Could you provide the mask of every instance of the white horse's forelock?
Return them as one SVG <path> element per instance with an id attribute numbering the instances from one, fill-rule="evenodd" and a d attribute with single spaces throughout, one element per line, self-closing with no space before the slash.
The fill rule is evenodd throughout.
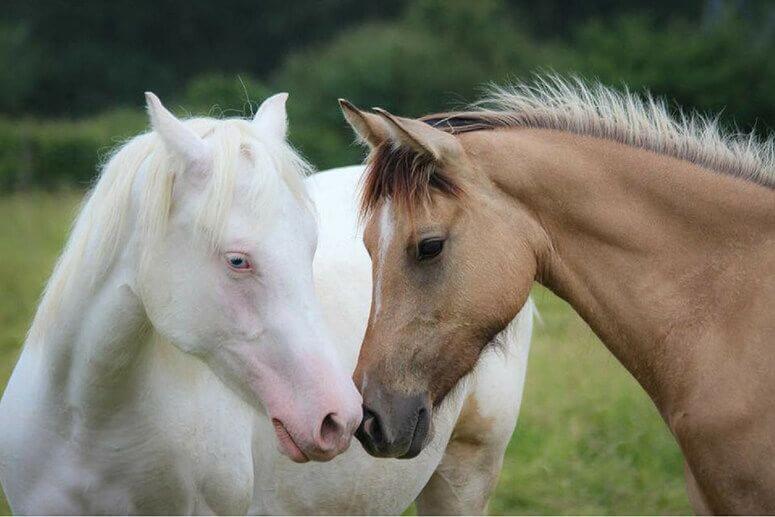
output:
<path id="1" fill-rule="evenodd" d="M 185 166 L 179 159 L 168 151 L 156 133 L 150 132 L 135 137 L 117 148 L 105 164 L 93 188 L 86 196 L 67 243 L 48 282 L 29 332 L 30 337 L 42 337 L 51 325 L 60 303 L 70 289 L 77 272 L 87 269 L 91 272 L 88 285 L 79 284 L 82 289 L 92 289 L 113 263 L 126 237 L 127 224 L 130 214 L 137 214 L 141 247 L 141 268 L 148 249 L 165 230 L 169 215 L 175 178 L 182 173 Z M 205 201 L 197 221 L 200 235 L 212 246 L 219 245 L 233 198 L 238 162 L 241 152 L 250 157 L 256 165 L 248 187 L 240 195 L 252 197 L 257 207 L 270 200 L 283 183 L 308 209 L 312 210 L 302 179 L 312 172 L 312 168 L 287 142 L 261 134 L 250 120 L 232 119 L 195 118 L 184 122 L 205 140 L 212 151 L 212 163 L 203 182 Z M 138 189 L 138 196 L 133 196 L 133 189 Z M 270 169 L 276 170 L 280 174 L 271 174 Z M 275 167 L 261 167 L 269 163 Z M 140 174 L 144 176 L 141 181 L 137 181 Z"/>

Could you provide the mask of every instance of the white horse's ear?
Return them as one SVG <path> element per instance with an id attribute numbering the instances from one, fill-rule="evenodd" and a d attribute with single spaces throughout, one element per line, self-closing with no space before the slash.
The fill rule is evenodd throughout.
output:
<path id="1" fill-rule="evenodd" d="M 288 93 L 278 93 L 266 99 L 259 107 L 254 117 L 253 122 L 258 128 L 259 132 L 280 140 L 285 140 L 288 126 L 287 118 L 286 103 L 288 97 Z"/>
<path id="2" fill-rule="evenodd" d="M 145 95 L 152 128 L 160 137 L 169 151 L 176 154 L 190 164 L 203 161 L 207 156 L 207 146 L 203 139 L 165 108 L 157 96 L 151 92 L 146 92 Z"/>
<path id="3" fill-rule="evenodd" d="M 442 162 L 446 160 L 453 160 L 462 154 L 462 146 L 455 136 L 451 134 L 431 126 L 419 120 L 404 118 L 393 115 L 381 108 L 373 108 L 383 119 L 390 129 L 390 139 L 398 145 L 408 146 L 418 153 L 428 155 L 436 161 Z"/>
<path id="4" fill-rule="evenodd" d="M 385 122 L 377 115 L 365 112 L 359 109 L 347 100 L 340 98 L 338 101 L 344 117 L 356 134 L 358 140 L 366 144 L 372 148 L 376 147 L 381 143 L 390 137 L 390 132 Z"/>

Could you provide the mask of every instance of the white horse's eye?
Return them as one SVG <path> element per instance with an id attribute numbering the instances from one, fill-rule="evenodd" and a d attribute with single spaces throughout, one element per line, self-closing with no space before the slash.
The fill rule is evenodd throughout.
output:
<path id="1" fill-rule="evenodd" d="M 240 253 L 235 252 L 231 252 L 226 254 L 226 260 L 228 265 L 231 269 L 241 271 L 250 270 L 252 267 L 247 255 Z"/>

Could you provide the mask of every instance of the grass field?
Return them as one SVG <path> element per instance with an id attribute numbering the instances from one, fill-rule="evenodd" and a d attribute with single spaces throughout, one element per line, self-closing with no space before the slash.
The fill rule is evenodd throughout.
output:
<path id="1" fill-rule="evenodd" d="M 490 512 L 496 514 L 677 514 L 690 512 L 684 491 L 679 451 L 645 393 L 603 347 L 589 329 L 566 304 L 542 288 L 536 288 L 535 297 L 543 318 L 535 332 L 522 411 L 516 432 L 509 447 L 497 491 L 490 505 Z M 4 387 L 12 369 L 40 292 L 61 246 L 80 197 L 76 193 L 56 194 L 33 193 L 0 197 L 0 364 L 0 387 Z M 0 513 L 9 513 L 7 505 L 0 492 Z"/>

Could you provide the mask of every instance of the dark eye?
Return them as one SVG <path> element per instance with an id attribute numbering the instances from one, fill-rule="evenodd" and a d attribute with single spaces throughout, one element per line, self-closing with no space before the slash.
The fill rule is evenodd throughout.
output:
<path id="1" fill-rule="evenodd" d="M 249 260 L 247 256 L 242 253 L 232 252 L 226 254 L 226 260 L 229 267 L 234 270 L 238 270 L 242 271 L 251 269 L 251 265 Z"/>
<path id="2" fill-rule="evenodd" d="M 444 246 L 444 240 L 439 238 L 429 238 L 421 241 L 418 245 L 417 254 L 418 260 L 425 260 L 433 258 L 440 254 Z"/>

